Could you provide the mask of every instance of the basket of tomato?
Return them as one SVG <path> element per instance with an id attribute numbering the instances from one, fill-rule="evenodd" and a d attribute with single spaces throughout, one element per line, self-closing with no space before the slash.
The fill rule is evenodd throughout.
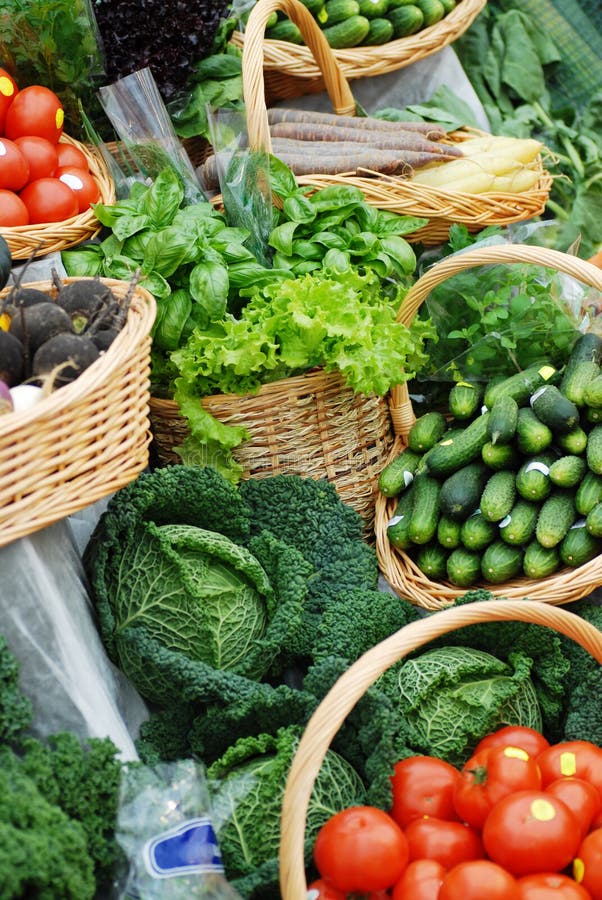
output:
<path id="1" fill-rule="evenodd" d="M 97 202 L 112 203 L 115 199 L 114 185 L 100 152 L 64 134 L 64 113 L 61 102 L 55 93 L 42 85 L 30 85 L 20 89 L 8 72 L 0 68 L 0 234 L 5 238 L 14 259 L 24 259 L 64 249 L 96 236 L 101 227 L 91 205 Z"/>
<path id="2" fill-rule="evenodd" d="M 598 663 L 602 663 L 602 631 L 579 615 L 536 601 L 489 600 L 462 604 L 413 621 L 367 651 L 336 682 L 309 720 L 290 769 L 282 807 L 280 855 L 280 883 L 283 900 L 349 900 L 350 896 L 382 900 L 538 900 L 554 896 L 566 900 L 602 900 L 602 748 L 586 740 L 549 741 L 538 729 L 524 725 L 498 725 L 480 739 L 460 766 L 431 755 L 415 755 L 391 761 L 391 803 L 388 809 L 367 805 L 350 806 L 335 813 L 322 825 L 313 842 L 313 862 L 318 874 L 307 883 L 305 849 L 307 815 L 314 784 L 328 749 L 357 703 L 385 671 L 411 653 L 454 630 L 481 623 L 516 621 L 543 625 L 581 645 Z"/>

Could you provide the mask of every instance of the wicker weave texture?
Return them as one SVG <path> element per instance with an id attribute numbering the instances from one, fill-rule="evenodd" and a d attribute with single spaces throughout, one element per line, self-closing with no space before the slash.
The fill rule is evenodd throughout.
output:
<path id="1" fill-rule="evenodd" d="M 219 420 L 230 425 L 245 426 L 251 438 L 233 451 L 233 456 L 244 468 L 244 477 L 260 477 L 284 473 L 327 479 L 334 484 L 341 498 L 361 514 L 369 528 L 373 520 L 378 472 L 393 443 L 393 433 L 386 398 L 356 394 L 346 386 L 338 374 L 316 371 L 263 386 L 256 395 L 218 395 L 202 398 L 202 405 Z M 188 434 L 186 421 L 180 416 L 175 402 L 152 397 L 150 404 L 152 433 L 160 462 L 167 464 L 181 461 L 174 449 Z"/>
<path id="2" fill-rule="evenodd" d="M 26 259 L 33 255 L 37 257 L 69 248 L 94 237 L 99 233 L 101 226 L 92 209 L 86 211 L 70 218 L 57 222 L 8 228 L 0 228 L 0 233 L 6 241 L 14 259 Z M 63 134 L 60 141 L 77 147 L 86 157 L 90 171 L 99 186 L 101 203 L 110 204 L 115 202 L 115 188 L 105 163 L 97 149 L 87 146 L 68 136 Z"/>
<path id="3" fill-rule="evenodd" d="M 332 51 L 346 79 L 350 80 L 380 75 L 401 69 L 440 50 L 454 41 L 466 31 L 485 5 L 486 0 L 460 0 L 452 11 L 437 23 L 410 36 L 394 40 L 380 46 L 362 46 Z M 283 99 L 324 90 L 323 74 L 307 46 L 300 46 L 290 42 L 266 39 L 264 43 L 264 67 L 267 75 L 269 94 L 275 99 Z M 249 35 L 248 28 L 246 33 L 234 32 L 232 42 L 239 47 L 244 47 Z"/>
<path id="4" fill-rule="evenodd" d="M 150 435 L 148 414 L 150 333 L 155 313 L 155 299 L 139 286 L 133 295 L 126 324 L 108 350 L 72 383 L 57 390 L 41 401 L 30 411 L 0 416 L 0 546 L 33 532 L 73 513 L 111 493 L 135 478 L 147 466 Z M 124 297 L 129 287 L 125 282 L 102 279 L 118 297 Z M 51 282 L 36 282 L 26 286 L 50 292 Z M 78 279 L 64 279 L 67 283 Z"/>
<path id="5" fill-rule="evenodd" d="M 489 225 L 504 225 L 533 218 L 544 211 L 553 178 L 546 172 L 541 155 L 536 162 L 540 171 L 539 180 L 531 190 L 519 193 L 492 193 L 472 194 L 440 189 L 412 182 L 402 177 L 380 175 L 364 169 L 360 172 L 334 175 L 304 175 L 297 178 L 300 184 L 317 188 L 340 184 L 358 187 L 363 193 L 368 203 L 378 208 L 428 219 L 429 224 L 405 238 L 413 242 L 419 241 L 426 245 L 436 245 L 447 240 L 451 223 L 465 224 L 471 232 L 476 232 Z M 250 15 L 245 36 L 242 63 L 243 87 L 250 147 L 271 152 L 271 140 L 267 114 L 264 67 L 266 19 L 275 10 L 282 10 L 299 26 L 308 46 L 304 50 L 312 53 L 323 75 L 326 89 L 335 113 L 342 115 L 354 115 L 355 102 L 343 70 L 312 15 L 298 0 L 259 0 Z M 482 136 L 482 132 L 465 129 L 448 136 L 455 145 Z M 458 9 L 467 1 L 461 0 Z"/>
<path id="6" fill-rule="evenodd" d="M 326 696 L 310 719 L 300 742 L 288 776 L 282 807 L 280 853 L 280 884 L 282 900 L 305 900 L 307 893 L 303 850 L 306 816 L 314 783 L 329 746 L 347 716 L 366 691 L 386 669 L 412 652 L 436 638 L 468 625 L 494 621 L 517 621 L 529 622 L 549 627 L 578 642 L 602 665 L 602 634 L 597 628 L 570 612 L 535 601 L 499 600 L 469 604 L 442 611 L 409 624 L 367 652 L 348 669 Z"/>
<path id="7" fill-rule="evenodd" d="M 422 276 L 408 292 L 398 315 L 399 321 L 409 324 L 432 289 L 458 273 L 480 265 L 528 263 L 548 267 L 572 276 L 581 282 L 602 291 L 602 272 L 589 262 L 559 251 L 527 245 L 498 245 L 485 248 L 464 251 L 438 262 Z M 418 568 L 409 555 L 391 545 L 387 537 L 387 525 L 395 510 L 396 501 L 378 493 L 375 514 L 376 547 L 382 573 L 396 592 L 416 605 L 431 610 L 440 610 L 467 591 L 445 582 L 433 582 Z M 481 584 L 494 595 L 514 599 L 529 598 L 553 604 L 569 603 L 587 595 L 602 583 L 602 557 L 598 556 L 581 567 L 564 569 L 548 577 L 535 580 L 520 578 L 498 585 L 486 583 Z M 392 389 L 390 396 L 391 413 L 397 438 L 388 459 L 383 462 L 383 466 L 406 446 L 408 432 L 415 419 L 406 384 Z"/>

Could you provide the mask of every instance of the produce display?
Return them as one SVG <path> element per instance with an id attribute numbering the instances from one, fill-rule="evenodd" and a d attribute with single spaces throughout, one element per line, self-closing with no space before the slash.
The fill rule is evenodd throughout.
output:
<path id="1" fill-rule="evenodd" d="M 0 227 L 14 227 L 57 222 L 70 218 L 88 210 L 100 198 L 100 187 L 90 172 L 86 155 L 73 144 L 62 142 L 64 111 L 58 96 L 42 85 L 30 85 L 19 89 L 9 73 L 0 68 Z"/>
<path id="2" fill-rule="evenodd" d="M 602 896 L 602 829 L 601 804 L 602 750 L 588 741 L 549 743 L 542 734 L 525 726 L 506 726 L 483 737 L 463 767 L 457 769 L 438 757 L 414 756 L 401 759 L 394 766 L 392 778 L 392 806 L 388 812 L 369 805 L 351 806 L 333 815 L 318 831 L 312 854 L 320 878 L 309 885 L 311 896 L 318 900 L 341 900 L 359 893 L 375 898 L 406 900 L 481 900 L 485 896 L 499 900 L 534 900 L 558 896 L 570 900 L 595 900 Z"/>
<path id="3" fill-rule="evenodd" d="M 456 0 L 417 0 L 411 3 L 406 0 L 301 0 L 317 21 L 332 49 L 340 49 L 359 46 L 374 46 L 412 35 L 439 22 L 456 7 Z M 266 39 L 286 41 L 298 44 L 305 43 L 298 27 L 283 14 L 275 12 L 266 29 Z"/>
<path id="4" fill-rule="evenodd" d="M 547 577 L 563 566 L 579 567 L 599 554 L 602 536 L 599 486 L 602 465 L 598 456 L 602 439 L 600 416 L 602 401 L 598 394 L 602 340 L 591 331 L 577 339 L 565 368 L 559 373 L 552 365 L 538 364 L 505 379 L 489 383 L 483 391 L 477 382 L 458 382 L 449 393 L 447 413 L 432 411 L 420 416 L 409 432 L 407 448 L 383 469 L 378 488 L 387 496 L 399 496 L 397 508 L 386 533 L 393 546 L 408 553 L 433 581 L 447 581 L 464 588 L 481 581 L 498 584 L 522 575 L 535 579 Z"/>

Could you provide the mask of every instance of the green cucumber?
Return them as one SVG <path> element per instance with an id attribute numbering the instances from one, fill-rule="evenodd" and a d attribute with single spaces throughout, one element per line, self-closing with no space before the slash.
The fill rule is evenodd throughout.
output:
<path id="1" fill-rule="evenodd" d="M 488 421 L 489 413 L 485 413 L 472 421 L 451 443 L 439 443 L 428 456 L 427 467 L 430 473 L 439 477 L 448 475 L 465 465 L 480 457 L 483 446 L 488 440 Z"/>
<path id="2" fill-rule="evenodd" d="M 543 547 L 554 547 L 562 541 L 577 518 L 573 492 L 569 491 L 558 491 L 554 493 L 543 502 L 537 521 L 535 534 L 536 538 Z"/>
<path id="3" fill-rule="evenodd" d="M 304 42 L 301 32 L 297 25 L 287 18 L 279 21 L 272 27 L 266 30 L 265 34 L 266 38 L 272 40 L 287 41 L 301 46 Z"/>
<path id="4" fill-rule="evenodd" d="M 591 509 L 586 518 L 586 528 L 591 535 L 597 538 L 602 538 L 602 502 L 599 502 Z"/>
<path id="5" fill-rule="evenodd" d="M 552 484 L 562 488 L 571 488 L 576 486 L 581 483 L 587 471 L 587 463 L 583 457 L 575 455 L 566 455 L 556 460 L 550 467 L 549 476 Z"/>
<path id="6" fill-rule="evenodd" d="M 360 4 L 355 0 L 326 0 L 324 7 L 326 15 L 323 21 L 326 26 L 329 27 L 348 20 L 360 13 Z"/>
<path id="7" fill-rule="evenodd" d="M 523 562 L 523 572 L 529 578 L 536 579 L 546 577 L 552 574 L 560 566 L 560 557 L 558 547 L 545 548 L 536 539 L 526 547 Z"/>
<path id="8" fill-rule="evenodd" d="M 598 475 L 602 474 L 602 425 L 595 425 L 588 435 L 586 454 L 587 463 L 591 471 Z"/>
<path id="9" fill-rule="evenodd" d="M 481 453 L 482 460 L 492 469 L 496 471 L 506 469 L 511 469 L 516 470 L 520 463 L 521 458 L 518 453 L 517 449 L 511 444 L 498 444 L 494 445 L 488 441 L 483 447 Z"/>
<path id="10" fill-rule="evenodd" d="M 450 413 L 457 419 L 463 420 L 470 419 L 477 413 L 482 396 L 482 390 L 479 384 L 464 381 L 459 381 L 450 390 L 448 398 L 448 408 Z"/>
<path id="11" fill-rule="evenodd" d="M 551 445 L 553 441 L 553 434 L 551 429 L 539 419 L 530 407 L 521 407 L 519 411 L 518 420 L 516 431 L 516 443 L 519 450 L 526 455 L 533 455 L 541 452 Z"/>
<path id="12" fill-rule="evenodd" d="M 602 423 L 602 409 L 599 409 L 591 407 L 586 407 L 586 422 L 589 424 L 594 425 Z"/>
<path id="13" fill-rule="evenodd" d="M 602 365 L 602 339 L 595 332 L 585 332 L 579 336 L 574 344 L 566 366 L 567 369 L 583 361 L 593 361 Z"/>
<path id="14" fill-rule="evenodd" d="M 461 530 L 461 542 L 467 549 L 475 551 L 481 550 L 493 542 L 497 535 L 497 529 L 495 524 L 485 519 L 480 510 L 477 510 L 462 523 Z"/>
<path id="15" fill-rule="evenodd" d="M 536 525 L 540 508 L 539 504 L 522 499 L 517 500 L 509 514 L 498 524 L 500 538 L 506 543 L 515 546 L 523 546 L 529 542 L 535 533 Z"/>
<path id="16" fill-rule="evenodd" d="M 409 526 L 409 537 L 414 544 L 426 544 L 433 540 L 436 534 L 439 515 L 439 498 L 441 490 L 441 485 L 439 481 L 427 474 L 416 475 L 413 483 L 414 493 L 414 501 Z"/>
<path id="17" fill-rule="evenodd" d="M 324 0 L 300 0 L 303 4 L 312 14 L 315 18 L 319 18 L 319 16 L 324 7 Z"/>
<path id="18" fill-rule="evenodd" d="M 390 9 L 387 14 L 387 18 L 391 21 L 394 31 L 394 38 L 398 39 L 415 33 L 423 27 L 424 23 L 424 16 L 420 8 L 416 5 L 412 4 Z"/>
<path id="19" fill-rule="evenodd" d="M 396 496 L 406 489 L 412 481 L 417 467 L 422 458 L 422 454 L 415 452 L 406 447 L 390 462 L 385 467 L 380 474 L 378 481 L 378 489 L 384 496 L 389 497 Z"/>
<path id="20" fill-rule="evenodd" d="M 530 405 L 536 416 L 550 428 L 553 432 L 563 434 L 569 432 L 580 424 L 579 409 L 574 403 L 564 396 L 556 385 L 548 384 L 537 389 L 530 398 Z"/>
<path id="21" fill-rule="evenodd" d="M 459 520 L 455 520 L 441 514 L 437 527 L 437 540 L 441 546 L 450 550 L 459 546 L 461 542 L 461 532 L 462 524 Z"/>
<path id="22" fill-rule="evenodd" d="M 484 518 L 490 522 L 500 522 L 511 512 L 516 496 L 516 487 L 515 472 L 504 470 L 494 473 L 488 479 L 480 499 L 479 507 Z"/>
<path id="23" fill-rule="evenodd" d="M 422 11 L 424 18 L 424 26 L 428 27 L 437 23 L 445 16 L 446 10 L 441 0 L 416 0 L 416 4 Z"/>
<path id="24" fill-rule="evenodd" d="M 524 462 L 517 472 L 516 479 L 516 487 L 519 495 L 524 499 L 531 501 L 542 501 L 550 494 L 552 486 L 549 476 L 549 468 L 557 458 L 552 454 L 543 453 Z"/>
<path id="25" fill-rule="evenodd" d="M 381 18 L 370 19 L 370 27 L 368 32 L 362 43 L 363 45 L 372 46 L 388 43 L 393 37 L 393 28 L 392 23 L 387 19 Z"/>
<path id="26" fill-rule="evenodd" d="M 577 512 L 583 516 L 587 516 L 591 510 L 597 503 L 602 502 L 602 476 L 587 470 L 576 492 L 575 501 Z"/>
<path id="27" fill-rule="evenodd" d="M 365 16 L 356 15 L 329 27 L 323 28 L 323 33 L 326 38 L 329 45 L 332 49 L 341 49 L 354 47 L 361 43 L 367 35 L 370 29 L 370 22 Z"/>
<path id="28" fill-rule="evenodd" d="M 430 579 L 437 581 L 445 579 L 447 574 L 447 552 L 439 545 L 435 543 L 430 544 L 420 547 L 414 558 L 417 565 Z"/>
<path id="29" fill-rule="evenodd" d="M 398 549 L 405 550 L 411 547 L 412 543 L 409 537 L 409 527 L 414 501 L 414 487 L 413 483 L 401 496 L 393 516 L 389 521 L 387 528 L 387 537 L 392 546 Z"/>
<path id="30" fill-rule="evenodd" d="M 410 450 L 419 453 L 423 453 L 435 446 L 435 444 L 441 440 L 447 429 L 447 421 L 442 413 L 435 411 L 431 411 L 424 414 L 417 419 L 411 427 L 407 439 L 407 445 Z"/>
<path id="31" fill-rule="evenodd" d="M 480 460 L 466 465 L 453 473 L 442 483 L 439 498 L 439 507 L 442 514 L 449 518 L 461 521 L 465 519 L 478 507 L 480 498 L 489 474 L 487 467 Z"/>
<path id="32" fill-rule="evenodd" d="M 369 19 L 374 20 L 382 20 L 382 17 L 386 14 L 389 4 L 389 0 L 358 0 L 359 8 L 359 14 L 364 16 Z"/>
<path id="33" fill-rule="evenodd" d="M 587 441 L 587 434 L 580 425 L 565 434 L 555 436 L 555 442 L 560 449 L 567 453 L 577 455 L 584 453 L 586 449 Z"/>
<path id="34" fill-rule="evenodd" d="M 445 9 L 445 15 L 449 14 L 456 6 L 456 0 L 441 0 L 442 3 Z"/>
<path id="35" fill-rule="evenodd" d="M 522 571 L 523 549 L 518 547 L 510 545 L 500 539 L 489 545 L 482 554 L 481 569 L 484 580 L 488 582 L 497 584 L 505 582 L 518 575 Z"/>
<path id="36" fill-rule="evenodd" d="M 462 546 L 453 550 L 450 554 L 447 560 L 447 575 L 448 579 L 452 584 L 462 588 L 471 586 L 480 580 L 481 572 L 481 568 L 480 553 L 468 550 Z"/>
<path id="37" fill-rule="evenodd" d="M 538 364 L 530 367 L 499 382 L 490 382 L 485 392 L 484 403 L 487 408 L 491 409 L 496 400 L 501 396 L 506 395 L 512 396 L 519 406 L 526 405 L 534 391 L 546 383 L 556 374 L 556 370 L 551 366 Z"/>
<path id="38" fill-rule="evenodd" d="M 594 558 L 599 554 L 602 547 L 602 543 L 600 540 L 589 533 L 584 520 L 574 524 L 565 537 L 560 545 L 559 549 L 561 561 L 567 566 L 576 567 L 580 566 L 588 562 Z"/>
<path id="39" fill-rule="evenodd" d="M 600 378 L 600 367 L 597 362 L 585 360 L 575 364 L 571 367 L 567 364 L 560 386 L 561 392 L 571 401 L 580 407 L 587 405 L 595 406 L 595 403 L 588 404 L 587 397 L 589 385 Z M 602 393 L 602 379 L 600 379 L 599 385 L 599 389 Z M 602 406 L 602 399 L 599 405 Z"/>
<path id="40" fill-rule="evenodd" d="M 585 384 L 583 395 L 584 404 L 591 408 L 598 409 L 602 409 L 602 374 L 600 374 L 598 366 L 598 374 Z"/>
<path id="41" fill-rule="evenodd" d="M 516 432 L 518 422 L 519 408 L 514 398 L 509 395 L 501 395 L 494 403 L 490 411 L 490 415 L 488 425 L 488 430 L 489 438 L 492 444 L 508 444 L 513 438 Z"/>

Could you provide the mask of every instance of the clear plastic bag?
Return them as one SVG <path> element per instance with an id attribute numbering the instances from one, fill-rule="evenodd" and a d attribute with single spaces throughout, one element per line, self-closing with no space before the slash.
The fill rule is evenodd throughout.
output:
<path id="1" fill-rule="evenodd" d="M 116 837 L 128 859 L 129 871 L 119 900 L 195 900 L 240 900 L 240 896 L 226 880 L 215 833 L 210 816 L 210 799 L 203 766 L 191 760 L 182 760 L 177 762 L 160 764 L 154 767 L 134 766 L 125 770 L 122 780 L 116 831 Z"/>

